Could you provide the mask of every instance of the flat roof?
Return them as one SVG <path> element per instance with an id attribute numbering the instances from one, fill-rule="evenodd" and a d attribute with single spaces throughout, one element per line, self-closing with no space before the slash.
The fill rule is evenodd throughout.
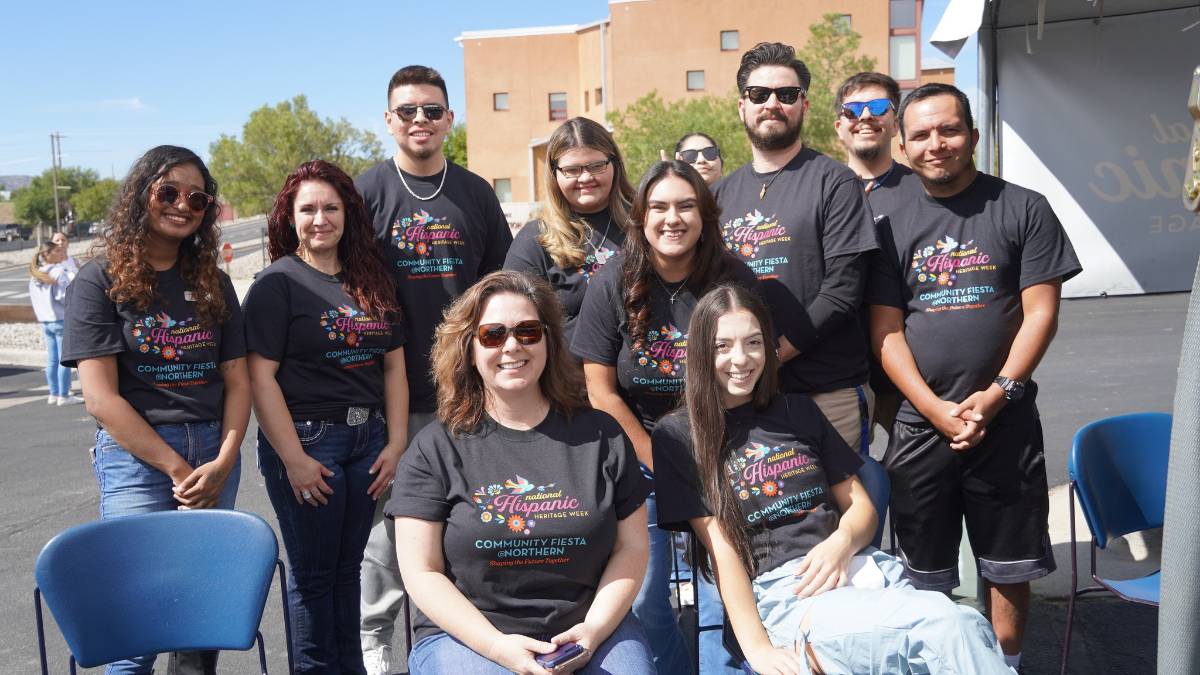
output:
<path id="1" fill-rule="evenodd" d="M 489 30 L 464 31 L 453 40 L 460 43 L 466 40 L 520 37 L 566 34 L 576 33 L 597 27 L 608 22 L 608 18 L 584 24 L 576 24 Z"/>

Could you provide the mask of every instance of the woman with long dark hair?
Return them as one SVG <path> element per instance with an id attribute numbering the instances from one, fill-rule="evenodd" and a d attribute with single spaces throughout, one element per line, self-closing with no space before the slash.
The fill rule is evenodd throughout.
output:
<path id="1" fill-rule="evenodd" d="M 564 341 L 561 306 L 548 283 L 525 273 L 498 271 L 484 277 L 449 306 L 437 331 L 431 360 L 438 393 L 438 420 L 420 431 L 400 462 L 396 489 L 384 512 L 394 518 L 399 568 L 418 612 L 414 621 L 417 640 L 408 663 L 413 675 L 464 673 L 613 673 L 649 675 L 655 672 L 646 638 L 630 611 L 647 559 L 645 495 L 650 491 L 622 429 L 608 414 L 585 407 L 579 370 Z M 539 663 L 538 659 L 563 648 L 579 651 L 561 669 Z"/>
<path id="2" fill-rule="evenodd" d="M 77 366 L 87 410 L 98 422 L 92 462 L 100 489 L 100 510 L 102 519 L 179 508 L 233 508 L 240 477 L 239 449 L 250 417 L 250 397 L 241 311 L 230 279 L 218 269 L 217 186 L 200 157 L 180 146 L 158 146 L 137 160 L 122 184 L 95 257 L 83 267 L 68 289 L 62 365 Z M 108 666 L 108 673 L 151 673 L 155 656 L 150 655 Z"/>
<path id="3" fill-rule="evenodd" d="M 701 176 L 710 188 L 723 176 L 724 171 L 723 160 L 720 149 L 716 142 L 712 137 L 705 133 L 697 131 L 686 134 L 676 143 L 674 150 L 675 159 L 681 160 L 693 166 Z"/>
<path id="4" fill-rule="evenodd" d="M 565 121 L 554 131 L 547 143 L 543 190 L 547 197 L 539 219 L 527 223 L 516 235 L 505 260 L 504 269 L 526 272 L 545 279 L 551 284 L 564 308 L 566 337 L 569 343 L 588 283 L 618 252 L 625 240 L 633 193 L 622 157 L 610 132 L 597 122 L 582 116 Z"/>
<path id="5" fill-rule="evenodd" d="M 759 298 L 734 285 L 721 285 L 700 300 L 691 318 L 685 409 L 665 417 L 653 433 L 660 526 L 694 532 L 709 553 L 698 561 L 703 574 L 715 575 L 736 640 L 754 672 L 768 674 L 898 672 L 1010 673 L 989 624 L 975 610 L 957 605 L 940 593 L 914 590 L 904 578 L 900 561 L 868 545 L 875 531 L 876 512 L 855 472 L 862 462 L 806 394 L 778 394 L 778 363 L 770 314 Z"/>
<path id="6" fill-rule="evenodd" d="M 403 350 L 404 339 L 392 276 L 388 273 L 361 198 L 350 177 L 333 164 L 318 159 L 301 165 L 287 177 L 268 218 L 268 251 L 273 263 L 258 275 L 244 302 L 252 389 L 258 424 L 258 460 L 290 561 L 288 593 L 297 673 L 366 673 L 359 641 L 360 567 L 377 499 L 390 486 L 406 440 L 408 393 Z"/>
<path id="7" fill-rule="evenodd" d="M 628 233 L 623 253 L 589 284 L 571 350 L 583 360 L 588 396 L 593 406 L 614 416 L 630 438 L 646 476 L 654 478 L 650 435 L 659 418 L 677 405 L 683 392 L 689 340 L 686 328 L 697 298 L 718 282 L 735 281 L 754 288 L 757 283 L 751 270 L 727 252 L 721 240 L 716 202 L 702 178 L 690 165 L 678 160 L 653 164 L 642 179 L 634 199 L 632 215 L 635 225 Z M 651 558 L 634 611 L 646 628 L 660 672 L 678 673 L 689 671 L 682 640 L 669 600 L 671 547 L 669 534 L 655 526 L 653 493 L 647 500 L 650 515 Z"/>

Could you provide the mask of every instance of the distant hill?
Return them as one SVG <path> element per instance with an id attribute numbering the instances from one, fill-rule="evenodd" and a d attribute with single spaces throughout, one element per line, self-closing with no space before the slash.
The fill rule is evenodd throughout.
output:
<path id="1" fill-rule="evenodd" d="M 31 182 L 34 176 L 18 175 L 10 175 L 6 176 L 0 176 L 0 187 L 12 191 L 28 186 Z"/>

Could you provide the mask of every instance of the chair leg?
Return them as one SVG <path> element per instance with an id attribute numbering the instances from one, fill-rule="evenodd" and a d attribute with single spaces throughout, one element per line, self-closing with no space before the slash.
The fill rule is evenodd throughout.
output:
<path id="1" fill-rule="evenodd" d="M 405 636 L 406 653 L 411 654 L 413 646 L 412 639 L 411 616 L 411 596 L 406 592 L 403 605 L 404 616 Z"/>
<path id="2" fill-rule="evenodd" d="M 75 658 L 72 653 L 70 657 L 69 663 L 70 675 L 77 675 L 76 662 Z"/>
<path id="3" fill-rule="evenodd" d="M 290 615 L 288 603 L 286 584 L 286 571 L 282 560 L 277 559 L 276 564 L 279 580 L 285 632 L 285 642 L 287 654 L 288 668 L 289 675 L 292 675 L 295 671 L 293 651 L 293 644 L 290 623 Z"/>
<path id="4" fill-rule="evenodd" d="M 1078 576 L 1075 523 L 1075 501 L 1074 497 L 1075 481 L 1070 481 L 1068 486 L 1069 500 L 1069 516 L 1071 572 L 1071 593 L 1069 597 L 1067 615 L 1067 623 L 1062 651 L 1060 675 L 1066 675 L 1068 666 L 1070 646 L 1073 624 L 1073 618 L 1075 602 L 1078 595 Z"/>
<path id="5" fill-rule="evenodd" d="M 36 623 L 41 671 L 41 675 L 48 675 L 48 669 L 45 640 L 40 589 L 35 587 L 34 596 Z"/>
<path id="6" fill-rule="evenodd" d="M 256 641 L 258 646 L 258 650 L 260 662 L 260 669 L 261 675 L 268 675 L 268 672 L 264 642 L 261 631 L 256 631 Z"/>

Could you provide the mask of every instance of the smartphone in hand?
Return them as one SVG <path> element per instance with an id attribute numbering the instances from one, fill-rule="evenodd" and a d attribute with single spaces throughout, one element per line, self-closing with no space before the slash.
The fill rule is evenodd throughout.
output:
<path id="1" fill-rule="evenodd" d="M 573 642 L 563 644 L 556 650 L 549 654 L 535 656 L 535 661 L 543 667 L 554 672 L 563 672 L 587 655 L 587 650 L 578 644 Z"/>

